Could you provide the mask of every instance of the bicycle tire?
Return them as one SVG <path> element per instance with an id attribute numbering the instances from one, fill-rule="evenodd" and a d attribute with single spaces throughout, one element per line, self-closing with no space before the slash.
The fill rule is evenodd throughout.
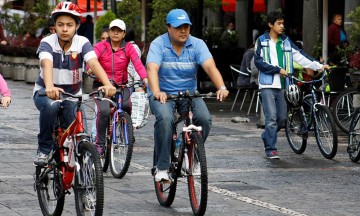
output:
<path id="1" fill-rule="evenodd" d="M 320 151 L 325 158 L 330 159 L 331 159 L 336 155 L 337 151 L 338 143 L 337 134 L 337 130 L 332 114 L 328 108 L 328 107 L 321 105 L 317 105 L 316 108 L 318 110 L 313 110 L 314 125 L 316 141 L 320 150 Z"/>
<path id="2" fill-rule="evenodd" d="M 350 127 L 350 131 L 349 135 L 347 151 L 352 162 L 358 162 L 360 159 L 360 122 L 359 124 L 360 118 L 360 109 L 356 109 L 355 113 L 354 113 Z"/>
<path id="3" fill-rule="evenodd" d="M 188 189 L 190 202 L 194 215 L 201 216 L 205 214 L 207 205 L 208 193 L 208 177 L 206 157 L 205 149 L 202 137 L 197 133 L 190 133 L 190 138 L 191 146 L 188 151 L 189 164 L 191 169 L 190 173 L 191 173 L 188 177 Z M 195 176 L 193 172 L 194 170 L 196 159 L 200 166 L 200 176 Z"/>
<path id="4" fill-rule="evenodd" d="M 131 162 L 134 143 L 133 129 L 132 122 L 130 115 L 126 111 L 118 114 L 117 120 L 114 128 L 116 136 L 116 144 L 112 140 L 111 145 L 110 166 L 113 177 L 118 178 L 122 178 L 127 172 Z M 127 139 L 127 144 L 126 142 Z"/>
<path id="5" fill-rule="evenodd" d="M 156 150 L 154 146 L 153 163 L 154 179 L 154 183 L 155 189 L 157 199 L 160 205 L 163 206 L 167 207 L 171 206 L 174 200 L 176 194 L 177 184 L 177 175 L 172 175 L 172 181 L 165 181 L 159 182 L 155 181 L 156 157 Z M 181 169 L 181 167 L 177 169 Z"/>
<path id="6" fill-rule="evenodd" d="M 98 151 L 94 145 L 88 142 L 80 142 L 78 148 L 79 157 L 77 155 L 77 161 L 80 167 L 77 170 L 75 174 L 74 192 L 75 194 L 75 203 L 77 215 L 94 215 L 99 216 L 103 214 L 104 200 L 104 188 L 103 175 L 101 163 Z"/>
<path id="7" fill-rule="evenodd" d="M 65 196 L 63 192 L 62 185 L 62 176 L 56 166 L 54 169 L 47 169 L 51 172 L 41 172 L 47 168 L 36 166 L 36 189 L 39 202 L 40 208 L 44 216 L 58 216 L 62 215 L 65 200 Z M 42 178 L 42 180 L 38 179 Z"/>
<path id="8" fill-rule="evenodd" d="M 106 134 L 104 148 L 104 154 L 101 158 L 101 160 L 102 168 L 103 172 L 107 172 L 110 162 L 110 156 L 111 142 L 112 142 L 111 138 L 111 134 L 109 132 L 109 128 L 110 126 L 107 126 L 105 134 Z M 110 125 L 110 123 L 108 124 Z"/>
<path id="9" fill-rule="evenodd" d="M 333 110 L 333 116 L 336 124 L 341 130 L 342 131 L 347 134 L 349 133 L 349 127 L 351 122 L 352 116 L 355 111 L 355 109 L 353 105 L 353 95 L 355 94 L 359 94 L 360 92 L 355 90 L 351 90 L 341 93 L 335 100 Z"/>
<path id="10" fill-rule="evenodd" d="M 301 108 L 297 109 L 290 109 L 288 113 L 288 116 L 285 127 L 286 136 L 289 144 L 292 150 L 297 154 L 302 154 L 305 150 L 307 146 L 308 131 L 307 122 L 305 118 L 305 114 L 302 106 Z"/>

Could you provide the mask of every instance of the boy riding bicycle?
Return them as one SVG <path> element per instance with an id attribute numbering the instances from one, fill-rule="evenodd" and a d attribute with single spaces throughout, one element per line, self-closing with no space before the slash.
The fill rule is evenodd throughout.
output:
<path id="1" fill-rule="evenodd" d="M 38 149 L 34 164 L 39 166 L 43 166 L 47 164 L 48 155 L 53 150 L 54 140 L 52 136 L 60 106 L 64 107 L 62 114 L 62 122 L 64 128 L 68 127 L 74 118 L 74 114 L 75 103 L 67 100 L 62 103 L 51 104 L 53 101 L 59 98 L 59 92 L 68 92 L 74 94 L 82 94 L 81 85 L 82 87 L 82 72 L 83 74 L 82 62 L 85 61 L 103 84 L 99 89 L 104 89 L 106 96 L 111 96 L 115 94 L 116 90 L 112 85 L 108 79 L 105 72 L 99 63 L 91 45 L 87 38 L 82 36 L 76 35 L 76 30 L 80 23 L 81 12 L 77 5 L 71 2 L 61 2 L 56 6 L 51 15 L 54 20 L 56 33 L 48 36 L 42 39 L 37 51 L 40 61 L 40 73 L 35 83 L 33 94 L 33 99 L 36 106 L 40 113 L 39 121 L 40 123 L 40 132 L 38 135 Z M 48 97 L 41 97 L 40 94 L 45 92 Z"/>

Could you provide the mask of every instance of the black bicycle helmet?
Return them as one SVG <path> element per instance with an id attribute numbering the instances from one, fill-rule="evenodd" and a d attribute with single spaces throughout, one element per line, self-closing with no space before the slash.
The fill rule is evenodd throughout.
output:
<path id="1" fill-rule="evenodd" d="M 285 91 L 285 98 L 288 105 L 293 108 L 297 108 L 301 106 L 303 102 L 303 95 L 300 89 L 297 85 L 293 84 L 290 84 Z"/>

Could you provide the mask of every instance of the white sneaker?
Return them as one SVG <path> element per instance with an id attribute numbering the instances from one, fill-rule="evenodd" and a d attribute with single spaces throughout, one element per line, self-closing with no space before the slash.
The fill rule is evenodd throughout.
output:
<path id="1" fill-rule="evenodd" d="M 33 164 L 36 166 L 46 166 L 48 162 L 48 155 L 38 151 L 34 161 Z"/>
<path id="2" fill-rule="evenodd" d="M 155 180 L 156 182 L 165 181 L 169 181 L 169 175 L 167 171 L 168 170 L 160 170 L 156 169 Z"/>

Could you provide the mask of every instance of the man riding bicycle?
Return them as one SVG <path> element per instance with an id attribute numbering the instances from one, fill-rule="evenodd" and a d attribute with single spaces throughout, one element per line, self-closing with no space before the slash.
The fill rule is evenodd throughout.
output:
<path id="1" fill-rule="evenodd" d="M 56 34 L 52 34 L 42 39 L 37 51 L 40 61 L 40 73 L 35 83 L 33 100 L 37 108 L 40 112 L 40 132 L 38 135 L 38 149 L 34 164 L 40 166 L 46 165 L 49 154 L 53 148 L 54 142 L 52 135 L 60 106 L 63 106 L 62 121 L 65 129 L 74 119 L 74 108 L 76 108 L 74 102 L 68 101 L 64 101 L 61 105 L 60 103 L 52 104 L 53 101 L 59 98 L 59 92 L 68 92 L 72 94 L 82 94 L 81 85 L 82 87 L 82 75 L 83 71 L 82 64 L 84 60 L 103 84 L 99 89 L 105 89 L 105 96 L 111 96 L 115 94 L 116 90 L 109 81 L 105 72 L 99 63 L 92 46 L 86 37 L 76 35 L 76 30 L 80 23 L 81 12 L 77 5 L 70 2 L 60 2 L 52 12 L 52 18 L 54 18 Z M 45 92 L 48 97 L 41 97 L 40 94 Z"/>
<path id="2" fill-rule="evenodd" d="M 147 58 L 147 71 L 149 83 L 149 87 L 148 91 L 150 107 L 156 118 L 154 133 L 156 157 L 156 168 L 155 181 L 169 180 L 169 176 L 167 170 L 170 165 L 170 157 L 174 120 L 174 110 L 176 105 L 179 113 L 185 112 L 187 108 L 187 100 L 171 101 L 167 101 L 167 94 L 176 94 L 180 91 L 184 91 L 188 90 L 194 92 L 197 88 L 197 68 L 199 64 L 209 76 L 217 89 L 217 99 L 221 101 L 225 99 L 229 93 L 225 86 L 221 75 L 215 64 L 214 60 L 204 41 L 190 35 L 190 29 L 191 23 L 187 13 L 181 9 L 174 9 L 169 12 L 166 19 L 167 27 L 167 33 L 158 37 L 151 43 Z M 209 133 L 212 122 L 211 116 L 205 103 L 202 98 L 193 98 L 194 107 L 193 111 L 195 124 L 203 127 L 202 135 L 204 142 Z"/>

